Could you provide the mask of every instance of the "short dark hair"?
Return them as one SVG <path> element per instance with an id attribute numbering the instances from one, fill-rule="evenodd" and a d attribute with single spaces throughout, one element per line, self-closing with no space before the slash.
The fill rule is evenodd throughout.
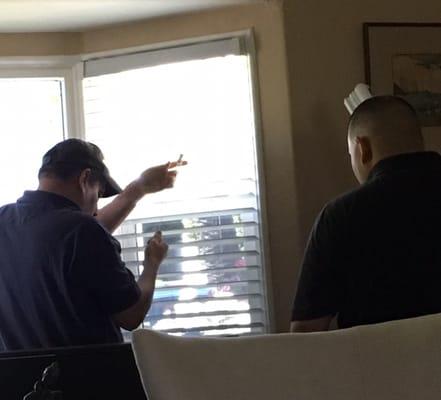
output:
<path id="1" fill-rule="evenodd" d="M 420 126 L 417 113 L 413 107 L 403 98 L 396 96 L 387 95 L 385 96 L 375 96 L 364 101 L 356 108 L 350 118 L 348 126 L 349 132 L 356 131 L 358 127 L 369 125 L 369 123 L 378 121 L 382 123 L 393 123 L 394 120 L 406 125 L 410 129 L 420 130 Z"/>

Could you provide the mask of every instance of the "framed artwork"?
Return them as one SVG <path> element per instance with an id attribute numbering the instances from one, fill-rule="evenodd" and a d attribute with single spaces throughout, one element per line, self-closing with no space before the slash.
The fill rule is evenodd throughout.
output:
<path id="1" fill-rule="evenodd" d="M 376 95 L 391 94 L 405 98 L 417 111 L 426 141 L 427 147 L 439 151 L 441 147 L 441 23 L 364 23 L 363 28 L 365 63 L 365 76 L 366 82 L 371 88 L 372 93 Z"/>

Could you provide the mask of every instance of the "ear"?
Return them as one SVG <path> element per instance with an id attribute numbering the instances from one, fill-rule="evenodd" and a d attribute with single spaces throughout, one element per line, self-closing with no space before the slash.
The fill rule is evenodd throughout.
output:
<path id="1" fill-rule="evenodd" d="M 362 137 L 356 137 L 356 141 L 358 149 L 360 153 L 360 159 L 363 165 L 367 164 L 371 162 L 373 157 L 371 143 L 368 137 L 364 136 Z"/>
<path id="2" fill-rule="evenodd" d="M 89 168 L 85 168 L 87 169 L 82 170 L 78 178 L 78 182 L 83 193 L 84 193 L 88 185 L 91 174 L 91 169 Z"/>

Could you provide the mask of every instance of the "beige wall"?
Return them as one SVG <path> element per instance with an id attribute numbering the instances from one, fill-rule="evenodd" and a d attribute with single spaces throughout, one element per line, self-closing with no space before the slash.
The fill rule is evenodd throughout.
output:
<path id="1" fill-rule="evenodd" d="M 286 0 L 284 6 L 287 51 L 289 68 L 294 151 L 298 210 L 301 248 L 303 248 L 314 219 L 322 206 L 334 196 L 356 185 L 351 169 L 346 147 L 346 127 L 348 115 L 343 105 L 343 100 L 353 89 L 356 83 L 364 81 L 364 66 L 362 32 L 362 22 L 439 22 L 441 15 L 441 3 L 437 0 L 367 0 L 363 1 L 345 0 L 336 1 L 318 0 Z"/>
<path id="2" fill-rule="evenodd" d="M 43 56 L 66 55 L 79 54 L 82 50 L 81 33 L 16 33 L 10 34 L 0 33 L 0 56 L 4 57 L 17 56 Z"/>
<path id="3" fill-rule="evenodd" d="M 231 32 L 250 28 L 254 29 L 257 48 L 257 60 L 261 118 L 263 134 L 263 163 L 266 185 L 266 196 L 268 220 L 267 228 L 269 236 L 269 251 L 271 258 L 271 274 L 274 297 L 274 316 L 277 331 L 287 330 L 294 282 L 293 277 L 294 266 L 298 264 L 295 193 L 294 186 L 294 164 L 293 157 L 286 53 L 284 36 L 282 8 L 275 3 L 235 7 L 190 15 L 165 18 L 96 30 L 92 30 L 79 34 L 41 34 L 36 36 L 29 46 L 26 42 L 26 35 L 0 35 L 0 50 L 0 55 L 36 55 L 71 53 L 78 45 L 82 52 L 95 52 L 200 36 Z M 72 46 L 72 35 L 77 42 Z M 7 48 L 1 46 L 3 42 L 8 44 Z"/>

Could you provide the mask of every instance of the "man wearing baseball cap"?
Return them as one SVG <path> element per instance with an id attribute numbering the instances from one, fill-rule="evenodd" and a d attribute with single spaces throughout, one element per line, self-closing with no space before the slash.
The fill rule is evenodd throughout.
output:
<path id="1" fill-rule="evenodd" d="M 0 207 L 0 351 L 119 342 L 123 341 L 120 328 L 132 330 L 142 322 L 151 304 L 158 269 L 167 252 L 168 246 L 163 240 L 160 231 L 155 234 L 146 247 L 143 272 L 137 281 L 121 260 L 119 243 L 110 234 L 123 220 L 145 194 L 173 187 L 177 171 L 170 171 L 176 163 L 169 163 L 148 169 L 137 179 L 122 190 L 111 176 L 99 148 L 91 143 L 76 139 L 69 139 L 57 144 L 44 155 L 39 174 L 39 186 L 37 191 L 27 191 L 16 203 Z M 115 199 L 101 211 L 96 210 L 98 199 L 116 195 Z"/>

